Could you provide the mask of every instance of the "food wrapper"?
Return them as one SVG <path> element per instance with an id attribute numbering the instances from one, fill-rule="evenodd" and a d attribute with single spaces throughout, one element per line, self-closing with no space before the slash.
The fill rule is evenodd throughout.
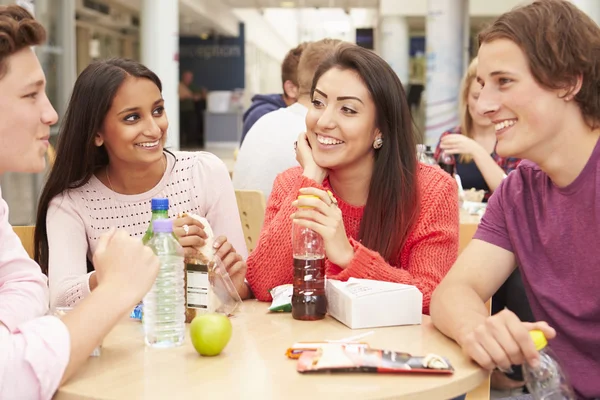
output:
<path id="1" fill-rule="evenodd" d="M 269 307 L 269 311 L 274 312 L 292 312 L 292 303 L 291 303 L 293 292 L 293 284 L 285 284 L 273 288 L 269 291 L 273 299 L 271 306 Z"/>
<path id="2" fill-rule="evenodd" d="M 134 320 L 137 320 L 141 322 L 143 317 L 143 304 L 141 301 L 132 311 L 130 314 L 130 318 Z"/>
<path id="3" fill-rule="evenodd" d="M 349 344 L 332 343 L 320 346 L 316 351 L 305 351 L 301 354 L 297 366 L 297 371 L 301 373 L 330 373 L 337 372 L 390 373 L 447 374 L 453 374 L 454 370 L 447 359 L 437 355 L 431 354 L 424 357 L 411 355 L 407 353 L 377 349 Z"/>
<path id="4" fill-rule="evenodd" d="M 331 345 L 331 342 L 326 341 L 324 342 L 300 342 L 294 343 L 291 347 L 287 349 L 286 356 L 291 359 L 299 359 L 304 352 L 314 352 L 320 350 L 322 347 Z M 335 344 L 339 345 L 343 345 L 347 349 L 354 349 L 355 352 L 360 348 L 368 349 L 370 344 L 363 342 L 348 341 L 350 342 L 339 342 Z"/>
<path id="5" fill-rule="evenodd" d="M 192 213 L 179 215 L 182 216 L 187 215 L 200 221 L 204 227 L 204 231 L 207 235 L 204 246 L 192 257 L 186 257 L 185 262 L 186 314 L 186 322 L 191 322 L 198 313 L 214 312 L 232 315 L 236 310 L 241 309 L 242 301 L 222 261 L 215 253 L 214 244 L 215 236 L 209 222 L 204 218 Z"/>
<path id="6" fill-rule="evenodd" d="M 462 193 L 461 199 L 462 201 L 479 203 L 483 201 L 486 192 L 483 190 L 477 190 L 474 188 L 472 188 L 468 190 L 464 190 Z"/>

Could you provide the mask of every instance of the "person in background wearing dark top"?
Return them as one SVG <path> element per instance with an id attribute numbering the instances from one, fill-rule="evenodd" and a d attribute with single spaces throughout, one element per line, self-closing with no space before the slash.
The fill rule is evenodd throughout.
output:
<path id="1" fill-rule="evenodd" d="M 485 202 L 507 174 L 516 168 L 521 159 L 509 157 L 505 158 L 498 155 L 495 150 L 497 140 L 495 126 L 489 118 L 476 112 L 476 104 L 482 87 L 476 80 L 478 61 L 476 57 L 469 66 L 461 84 L 460 103 L 461 126 L 443 133 L 436 149 L 435 158 L 437 159 L 442 149 L 451 154 L 456 154 L 456 172 L 460 176 L 464 189 L 486 190 Z M 533 321 L 533 317 L 519 270 L 517 268 L 494 295 L 492 301 L 492 315 L 506 308 L 512 311 L 523 321 Z M 521 366 L 513 368 L 514 373 L 507 375 L 497 370 L 492 373 L 491 387 L 495 389 L 513 389 L 523 386 Z"/>
<path id="2" fill-rule="evenodd" d="M 196 142 L 196 138 L 198 131 L 198 126 L 199 122 L 195 102 L 199 100 L 201 96 L 193 91 L 192 87 L 193 79 L 193 73 L 186 69 L 182 74 L 178 89 L 180 104 L 180 145 L 183 147 L 191 146 Z"/>
<path id="3" fill-rule="evenodd" d="M 241 143 L 250 129 L 259 118 L 268 113 L 278 109 L 287 107 L 297 102 L 299 86 L 297 74 L 297 68 L 301 55 L 307 44 L 308 43 L 304 42 L 289 51 L 284 59 L 281 69 L 283 90 L 283 94 L 255 95 L 252 99 L 252 103 L 248 110 L 243 114 L 243 125 Z"/>
<path id="4" fill-rule="evenodd" d="M 448 154 L 456 155 L 456 173 L 460 176 L 464 190 L 472 189 L 483 190 L 487 193 L 484 198 L 485 202 L 509 172 L 515 169 L 519 163 L 521 159 L 510 157 L 501 157 L 496 152 L 496 140 L 495 127 L 490 119 L 477 113 L 475 107 L 482 86 L 476 81 L 477 57 L 470 64 L 462 83 L 460 97 L 460 109 L 461 125 L 442 134 L 434 155 L 437 160 L 442 149 Z"/>
<path id="5" fill-rule="evenodd" d="M 203 86 L 200 90 L 195 102 L 195 109 L 197 121 L 196 138 L 197 140 L 193 142 L 194 146 L 204 148 L 205 144 L 204 127 L 204 114 L 206 110 L 207 106 L 207 89 Z"/>

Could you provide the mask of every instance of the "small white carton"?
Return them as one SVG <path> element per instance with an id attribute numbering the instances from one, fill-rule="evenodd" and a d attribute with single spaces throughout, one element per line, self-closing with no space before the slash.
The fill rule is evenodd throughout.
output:
<path id="1" fill-rule="evenodd" d="M 326 285 L 326 293 L 328 305 L 328 314 L 352 329 L 421 324 L 422 318 L 422 294 L 415 286 L 381 281 L 351 278 L 346 282 L 328 279 Z"/>

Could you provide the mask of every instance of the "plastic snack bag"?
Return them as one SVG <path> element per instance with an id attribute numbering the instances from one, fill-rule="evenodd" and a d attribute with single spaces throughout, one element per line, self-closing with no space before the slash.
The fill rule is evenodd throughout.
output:
<path id="1" fill-rule="evenodd" d="M 213 246 L 215 236 L 209 223 L 205 218 L 189 213 L 187 215 L 200 221 L 204 227 L 204 231 L 207 235 L 204 246 L 192 257 L 186 257 L 185 262 L 186 318 L 186 322 L 191 322 L 197 313 L 214 312 L 231 315 L 237 310 L 241 308 L 242 301 L 233 283 L 220 258 L 216 256 Z"/>
<path id="2" fill-rule="evenodd" d="M 269 291 L 273 299 L 271 306 L 269 307 L 269 311 L 274 312 L 292 312 L 292 306 L 291 301 L 293 293 L 293 284 L 285 284 L 273 288 Z"/>

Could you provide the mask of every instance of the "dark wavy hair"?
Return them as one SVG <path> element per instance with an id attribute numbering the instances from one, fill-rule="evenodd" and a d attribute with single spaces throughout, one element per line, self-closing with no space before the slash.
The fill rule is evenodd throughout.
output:
<path id="1" fill-rule="evenodd" d="M 46 41 L 46 32 L 43 26 L 25 9 L 19 6 L 13 5 L 7 6 L 0 6 L 0 79 L 7 73 L 8 66 L 7 61 L 8 57 L 27 47 L 38 45 Z"/>
<path id="2" fill-rule="evenodd" d="M 311 97 L 321 76 L 333 68 L 353 71 L 358 74 L 367 88 L 374 102 L 376 110 L 376 125 L 382 134 L 383 146 L 375 152 L 374 168 L 370 183 L 368 197 L 359 231 L 359 239 L 367 247 L 378 252 L 388 262 L 394 262 L 413 227 L 419 212 L 419 193 L 417 181 L 416 137 L 412 128 L 412 120 L 405 92 L 399 78 L 386 61 L 373 52 L 358 46 L 349 44 L 342 44 L 318 67 L 312 83 Z"/>
<path id="3" fill-rule="evenodd" d="M 35 235 L 35 259 L 41 267 L 43 272 L 47 274 L 49 253 L 46 220 L 49 205 L 52 199 L 66 190 L 80 187 L 87 183 L 94 173 L 108 164 L 108 155 L 104 146 L 97 147 L 94 142 L 96 134 L 100 131 L 117 91 L 128 76 L 149 79 L 162 91 L 162 84 L 157 75 L 139 62 L 125 59 L 107 59 L 90 64 L 78 77 L 60 130 L 56 152 L 56 159 L 40 198 L 37 215 Z"/>

